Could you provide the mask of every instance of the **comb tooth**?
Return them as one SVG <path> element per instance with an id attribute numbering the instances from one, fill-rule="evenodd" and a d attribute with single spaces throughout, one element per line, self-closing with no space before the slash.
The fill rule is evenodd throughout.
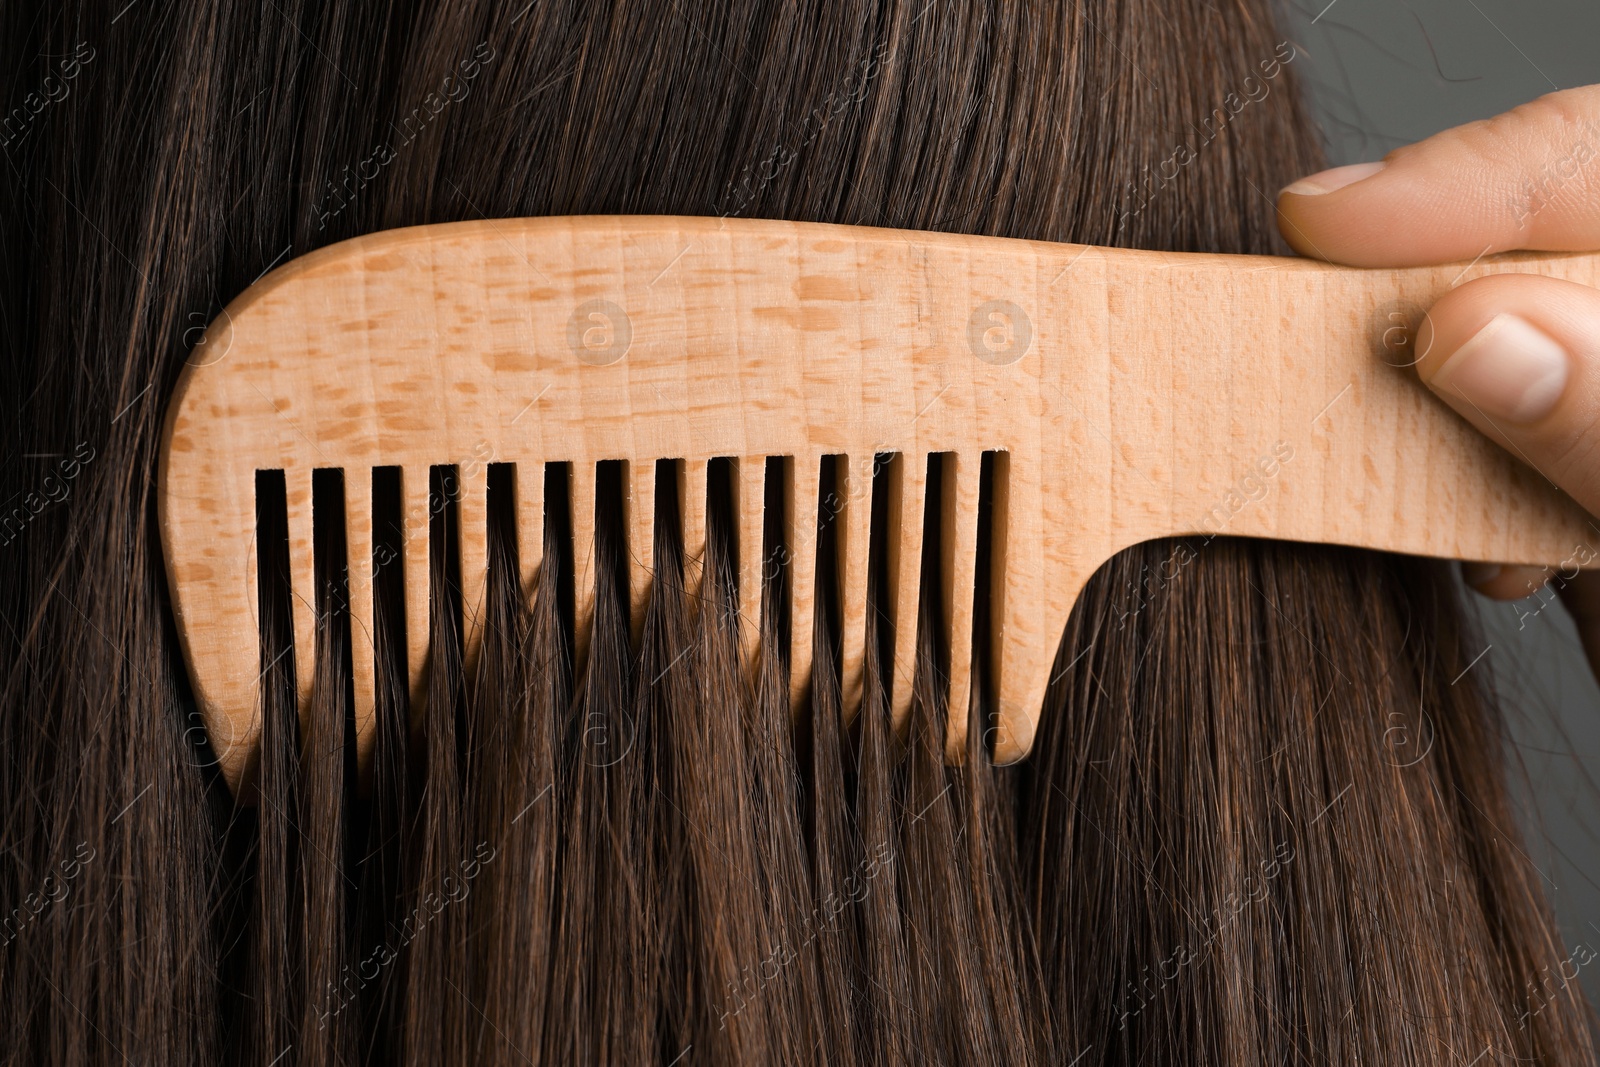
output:
<path id="1" fill-rule="evenodd" d="M 650 461 L 630 460 L 626 465 L 628 483 L 625 498 L 629 561 L 630 630 L 634 647 L 639 648 L 654 572 L 654 532 L 656 464 Z"/>
<path id="2" fill-rule="evenodd" d="M 951 453 L 943 461 L 942 521 L 944 592 L 944 610 L 949 621 L 950 679 L 947 719 L 946 760 L 953 763 L 963 762 L 969 709 L 972 651 L 972 630 L 979 507 L 980 456 Z"/>
<path id="3" fill-rule="evenodd" d="M 738 595 L 741 640 L 747 668 L 754 672 L 759 650 L 761 627 L 765 485 L 765 457 L 756 456 L 739 459 L 736 464 L 737 487 L 739 584 Z"/>
<path id="4" fill-rule="evenodd" d="M 311 470 L 285 470 L 286 507 L 288 524 L 289 556 L 294 642 L 294 654 L 298 708 L 302 729 L 307 725 L 312 681 L 315 671 L 315 623 L 317 607 L 315 572 Z"/>
<path id="5" fill-rule="evenodd" d="M 530 462 L 517 464 L 515 478 L 519 572 L 522 594 L 525 604 L 530 603 L 535 593 L 544 545 L 544 514 L 545 468 L 543 464 Z"/>
<path id="6" fill-rule="evenodd" d="M 873 472 L 876 465 L 875 454 L 851 456 L 840 465 L 844 473 L 838 493 L 844 510 L 838 519 L 841 622 L 842 627 L 841 687 L 845 722 L 853 721 L 862 697 L 865 645 Z"/>
<path id="7" fill-rule="evenodd" d="M 792 715 L 798 715 L 803 707 L 811 679 L 816 566 L 818 501 L 820 484 L 821 456 L 800 454 L 784 464 L 785 545 L 789 558 L 790 646 L 790 671 L 789 684 Z"/>
<path id="8" fill-rule="evenodd" d="M 594 551 L 595 523 L 596 467 L 594 463 L 573 462 L 570 467 L 569 488 L 571 515 L 574 585 L 574 679 L 582 679 L 593 618 L 595 587 Z"/>
<path id="9" fill-rule="evenodd" d="M 679 499 L 683 538 L 684 568 L 684 589 L 690 597 L 698 596 L 706 546 L 707 460 L 687 459 L 679 466 Z"/>
<path id="10" fill-rule="evenodd" d="M 371 768 L 370 758 L 375 737 L 375 701 L 373 565 L 372 531 L 373 527 L 372 476 L 370 467 L 347 469 L 345 477 L 345 527 L 347 551 L 347 583 L 354 704 L 354 724 L 359 768 Z"/>
<path id="11" fill-rule="evenodd" d="M 1043 493 L 1038 478 L 1039 465 L 1016 462 L 1005 452 L 995 455 L 992 532 L 993 558 L 997 579 L 993 588 L 991 661 L 996 667 L 997 720 L 992 748 L 996 762 L 1009 763 L 1021 758 L 1031 748 L 1034 718 L 1042 706 L 1059 633 L 1047 625 L 1048 606 L 1071 603 L 1075 596 L 1061 588 L 1068 567 L 1045 567 Z"/>
<path id="12" fill-rule="evenodd" d="M 916 662 L 918 609 L 925 512 L 926 458 L 922 456 L 896 456 L 890 467 L 891 506 L 887 537 L 888 604 L 893 635 L 893 672 L 891 686 L 892 720 L 897 731 L 902 729 L 909 715 Z"/>
<path id="13" fill-rule="evenodd" d="M 234 487 L 235 497 L 251 501 L 249 535 L 219 539 L 214 557 L 219 563 L 217 574 L 239 574 L 243 580 L 243 596 L 222 592 L 226 587 L 211 583 L 207 589 L 215 603 L 208 606 L 217 613 L 218 633 L 235 637 L 249 656 L 247 670 L 227 671 L 223 664 L 238 652 L 225 641 L 210 645 L 209 653 L 216 670 L 205 670 L 197 654 L 194 675 L 196 696 L 205 717 L 207 732 L 223 769 L 233 775 L 234 789 L 255 759 L 261 724 L 261 689 L 264 678 L 259 655 L 248 653 L 249 648 L 259 651 L 261 634 L 257 476 L 252 471 L 246 484 Z M 178 614 L 179 625 L 193 626 L 200 608 L 192 606 Z M 190 650 L 198 649 L 191 630 Z M 207 685 L 209 679 L 217 679 L 217 685 Z"/>
<path id="14" fill-rule="evenodd" d="M 463 664 L 469 678 L 475 668 L 477 653 L 480 647 L 485 608 L 484 599 L 488 564 L 487 549 L 487 467 L 475 461 L 458 470 L 458 520 L 463 636 Z"/>
<path id="15" fill-rule="evenodd" d="M 405 465 L 401 472 L 401 488 L 403 505 L 403 559 L 407 662 L 413 718 L 421 712 L 425 695 L 425 674 L 430 637 L 429 617 L 430 473 L 427 465 Z"/>

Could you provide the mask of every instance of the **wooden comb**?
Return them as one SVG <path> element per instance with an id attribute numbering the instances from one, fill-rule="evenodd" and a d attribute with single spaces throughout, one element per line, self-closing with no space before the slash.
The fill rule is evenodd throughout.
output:
<path id="1" fill-rule="evenodd" d="M 1159 253 L 846 226 L 674 217 L 574 217 L 464 222 L 372 233 L 295 259 L 251 286 L 212 324 L 181 375 L 164 430 L 158 511 L 172 598 L 195 693 L 226 778 L 237 789 L 258 737 L 257 471 L 282 471 L 287 509 L 297 685 L 303 710 L 310 691 L 315 627 L 313 527 L 342 523 L 350 561 L 372 559 L 372 471 L 398 467 L 405 515 L 404 569 L 407 669 L 416 695 L 427 670 L 429 469 L 455 465 L 465 650 L 475 649 L 487 563 L 487 463 L 513 464 L 521 581 L 531 595 L 543 546 L 545 464 L 568 464 L 579 658 L 592 614 L 595 464 L 623 460 L 632 612 L 636 628 L 648 598 L 658 461 L 673 461 L 687 558 L 704 551 L 707 463 L 732 458 L 742 641 L 758 652 L 763 571 L 775 559 L 788 568 L 789 674 L 795 709 L 803 702 L 810 671 L 819 515 L 835 522 L 846 707 L 861 695 L 869 565 L 884 568 L 884 613 L 894 633 L 890 690 L 897 721 L 909 707 L 919 588 L 931 582 L 942 598 L 951 708 L 968 706 L 977 575 L 987 574 L 987 681 L 994 758 L 1009 762 L 1028 752 L 1066 615 L 1091 572 L 1121 548 L 1165 535 L 1246 535 L 1502 563 L 1559 564 L 1600 542 L 1585 513 L 1534 471 L 1516 463 L 1409 379 L 1410 340 L 1425 308 L 1456 283 L 1509 270 L 1595 284 L 1599 258 L 1588 255 L 1518 255 L 1435 269 L 1355 270 L 1300 259 Z M 350 565 L 348 579 L 358 752 L 365 761 L 374 735 L 373 568 Z M 312 514 L 313 471 L 343 470 L 344 514 Z M 763 543 L 769 466 L 780 483 L 782 544 Z M 937 498 L 940 559 L 922 574 L 925 502 Z M 870 557 L 873 482 L 886 497 L 882 560 Z M 963 751 L 966 716 L 949 717 L 950 757 Z M 836 464 L 837 491 L 819 500 L 822 464 Z M 987 493 L 987 558 L 980 567 L 980 491 Z"/>

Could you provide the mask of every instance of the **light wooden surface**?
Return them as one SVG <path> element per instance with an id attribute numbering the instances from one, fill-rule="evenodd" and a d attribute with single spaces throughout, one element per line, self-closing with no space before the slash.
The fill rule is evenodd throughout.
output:
<path id="1" fill-rule="evenodd" d="M 991 560 L 993 749 L 1002 762 L 1027 753 L 1064 620 L 1088 575 L 1119 549 L 1150 538 L 1189 533 L 1264 536 L 1505 563 L 1560 563 L 1600 538 L 1573 503 L 1477 435 L 1394 365 L 1421 310 L 1452 286 L 1486 274 L 1517 270 L 1594 283 L 1597 259 L 1584 255 L 1490 258 L 1469 266 L 1362 272 L 1291 259 L 1163 254 L 837 226 L 690 218 L 595 217 L 484 221 L 380 232 L 287 263 L 237 297 L 194 353 L 169 409 L 160 488 L 161 525 L 174 604 L 194 686 L 228 779 L 237 786 L 259 731 L 254 475 L 281 468 L 287 478 L 299 689 L 309 691 L 314 614 L 311 479 L 314 468 L 343 468 L 351 559 L 371 553 L 371 468 L 402 468 L 407 644 L 413 688 L 420 693 L 427 655 L 429 466 L 458 465 L 466 633 L 474 635 L 483 586 L 486 463 L 515 463 L 522 587 L 532 592 L 541 558 L 545 462 L 570 462 L 580 649 L 591 617 L 594 469 L 598 460 L 626 459 L 630 600 L 638 624 L 651 571 L 655 460 L 677 460 L 691 582 L 704 549 L 707 460 L 734 457 L 743 647 L 757 653 L 762 572 L 786 565 L 792 585 L 791 694 L 800 707 L 810 673 L 818 508 L 837 510 L 846 695 L 861 694 L 874 456 L 886 456 L 892 705 L 903 716 L 909 701 L 919 587 L 935 581 L 944 600 L 953 707 L 967 707 L 982 453 L 997 450 Z M 359 743 L 364 757 L 372 741 L 371 568 L 350 568 Z M 760 560 L 765 458 L 783 457 L 785 553 L 775 561 Z M 942 502 L 939 574 L 921 574 L 925 474 L 932 454 Z M 817 499 L 822 460 L 841 455 L 836 500 Z M 954 714 L 948 744 L 959 753 L 966 715 Z"/>

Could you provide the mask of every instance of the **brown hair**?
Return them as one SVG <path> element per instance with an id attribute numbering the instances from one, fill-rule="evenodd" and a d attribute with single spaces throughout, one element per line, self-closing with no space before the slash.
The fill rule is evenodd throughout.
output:
<path id="1" fill-rule="evenodd" d="M 1575 985 L 1507 803 L 1498 719 L 1451 581 L 1436 565 L 1355 551 L 1215 538 L 1143 545 L 1117 556 L 1089 584 L 1069 622 L 1032 758 L 994 769 L 982 747 L 989 708 L 940 706 L 948 650 L 923 642 L 910 724 L 898 734 L 887 719 L 887 628 L 873 624 L 862 708 L 844 722 L 830 528 L 822 526 L 811 703 L 791 710 L 781 656 L 744 664 L 730 623 L 736 563 L 725 465 L 713 464 L 705 558 L 685 560 L 673 493 L 658 493 L 655 581 L 642 634 L 629 634 L 618 469 L 598 469 L 595 560 L 577 568 L 557 490 L 576 472 L 492 470 L 486 641 L 472 670 L 462 660 L 452 472 L 435 474 L 433 597 L 428 701 L 413 713 L 404 688 L 397 483 L 374 471 L 379 732 L 369 781 L 353 765 L 344 547 L 335 533 L 319 549 L 317 648 L 291 649 L 281 479 L 259 481 L 264 731 L 254 805 L 236 806 L 218 776 L 176 651 L 150 492 L 163 405 L 197 329 L 269 266 L 340 238 L 387 227 L 469 218 L 588 213 L 738 214 L 1189 250 L 1265 252 L 1275 248 L 1272 191 L 1319 159 L 1294 87 L 1294 47 L 1276 37 L 1265 0 L 986 4 L 980 0 L 779 4 L 453 0 L 398 9 L 359 0 L 177 3 L 0 6 L 5 37 L 38 57 L 10 77 L 0 294 L 6 332 L 0 643 L 6 664 L 0 708 L 2 1054 L 18 1062 L 943 1062 L 1182 1063 L 1591 1061 L 1592 1020 Z M 544 476 L 552 503 L 538 592 L 523 602 L 506 504 L 518 478 Z M 571 588 L 594 580 L 597 606 L 586 659 L 574 656 Z M 967 761 L 946 767 L 940 747 L 949 714 L 969 715 Z M 314 699 L 296 708 L 293 657 L 316 655 Z M 318 510 L 342 508 L 340 474 L 317 482 Z M 773 553 L 767 597 L 792 579 Z M 947 609 L 924 588 L 924 617 Z"/>

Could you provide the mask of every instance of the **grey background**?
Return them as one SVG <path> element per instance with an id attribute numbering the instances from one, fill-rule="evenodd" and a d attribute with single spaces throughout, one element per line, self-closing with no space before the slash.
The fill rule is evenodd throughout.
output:
<path id="1" fill-rule="evenodd" d="M 1300 52 L 1293 64 L 1317 110 L 1333 165 L 1374 160 L 1396 147 L 1457 124 L 1491 116 L 1555 89 L 1600 82 L 1600 4 L 1592 0 L 1332 0 L 1300 0 L 1286 7 L 1283 27 Z M 1510 716 L 1514 780 L 1526 772 L 1521 789 L 1531 859 L 1543 875 L 1569 952 L 1585 946 L 1600 953 L 1600 740 L 1600 692 L 1584 658 L 1570 619 L 1558 603 L 1534 598 L 1509 606 L 1475 598 L 1491 648 L 1477 668 L 1489 667 Z M 1600 1005 L 1599 961 L 1579 972 L 1592 1003 Z"/>

